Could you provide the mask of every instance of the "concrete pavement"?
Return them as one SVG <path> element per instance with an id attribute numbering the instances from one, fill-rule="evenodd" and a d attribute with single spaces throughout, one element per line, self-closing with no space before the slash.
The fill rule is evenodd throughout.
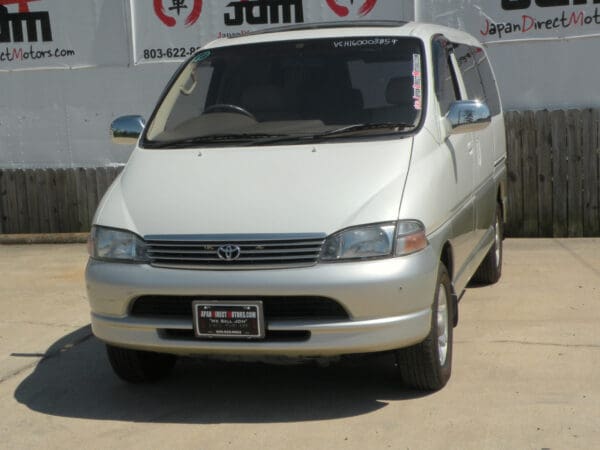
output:
<path id="1" fill-rule="evenodd" d="M 600 239 L 505 240 L 505 263 L 502 281 L 492 287 L 470 287 L 462 301 L 460 323 L 456 330 L 453 376 L 445 390 L 427 395 L 403 389 L 397 382 L 390 355 L 343 361 L 324 368 L 310 365 L 279 366 L 182 360 L 169 380 L 149 386 L 129 386 L 119 381 L 111 372 L 102 346 L 90 333 L 83 274 L 86 258 L 84 245 L 0 246 L 0 447 L 5 448 L 181 448 L 226 449 L 243 448 L 386 449 L 591 449 L 600 447 Z"/>

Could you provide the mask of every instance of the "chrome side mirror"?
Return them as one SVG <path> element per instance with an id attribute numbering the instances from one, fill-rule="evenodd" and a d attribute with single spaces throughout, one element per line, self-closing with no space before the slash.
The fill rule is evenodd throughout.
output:
<path id="1" fill-rule="evenodd" d="M 110 130 L 113 143 L 124 145 L 135 145 L 146 124 L 142 116 L 130 115 L 120 117 L 114 120 L 111 124 Z"/>
<path id="2" fill-rule="evenodd" d="M 491 113 L 486 103 L 478 101 L 469 100 L 465 101 L 458 101 L 451 104 L 449 111 L 445 119 L 447 124 L 449 134 L 459 134 L 479 131 L 485 129 L 491 122 Z"/>

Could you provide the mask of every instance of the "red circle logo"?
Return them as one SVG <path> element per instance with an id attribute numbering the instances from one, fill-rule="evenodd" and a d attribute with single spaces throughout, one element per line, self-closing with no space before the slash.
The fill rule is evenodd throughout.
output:
<path id="1" fill-rule="evenodd" d="M 340 4 L 338 0 L 326 0 L 327 4 L 334 13 L 340 17 L 347 17 L 350 13 L 350 9 L 347 7 Z M 373 10 L 377 3 L 377 0 L 365 0 L 358 10 L 358 15 L 362 16 L 366 16 Z M 351 4 L 354 4 L 354 0 L 350 0 Z"/>
<path id="2" fill-rule="evenodd" d="M 196 23 L 201 16 L 203 4 L 203 0 L 170 0 L 171 5 L 165 7 L 162 0 L 153 0 L 155 14 L 167 27 L 174 27 L 177 23 L 177 17 L 181 17 L 182 13 L 185 17 L 185 13 L 190 12 L 186 15 L 185 26 L 188 27 Z M 187 4 L 194 2 L 191 7 Z"/>

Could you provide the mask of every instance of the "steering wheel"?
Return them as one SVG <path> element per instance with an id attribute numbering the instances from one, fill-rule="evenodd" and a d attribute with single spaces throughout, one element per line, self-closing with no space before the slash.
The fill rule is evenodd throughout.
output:
<path id="1" fill-rule="evenodd" d="M 256 117 L 252 113 L 248 111 L 244 108 L 240 106 L 231 104 L 216 104 L 210 106 L 204 110 L 203 114 L 207 114 L 223 112 L 231 112 L 244 115 L 256 121 Z"/>

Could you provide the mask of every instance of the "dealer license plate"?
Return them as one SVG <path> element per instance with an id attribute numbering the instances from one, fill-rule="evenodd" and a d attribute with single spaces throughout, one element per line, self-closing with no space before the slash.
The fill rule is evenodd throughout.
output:
<path id="1" fill-rule="evenodd" d="M 263 306 L 262 301 L 248 302 L 196 301 L 192 303 L 195 335 L 200 338 L 225 339 L 261 339 L 265 337 Z"/>

